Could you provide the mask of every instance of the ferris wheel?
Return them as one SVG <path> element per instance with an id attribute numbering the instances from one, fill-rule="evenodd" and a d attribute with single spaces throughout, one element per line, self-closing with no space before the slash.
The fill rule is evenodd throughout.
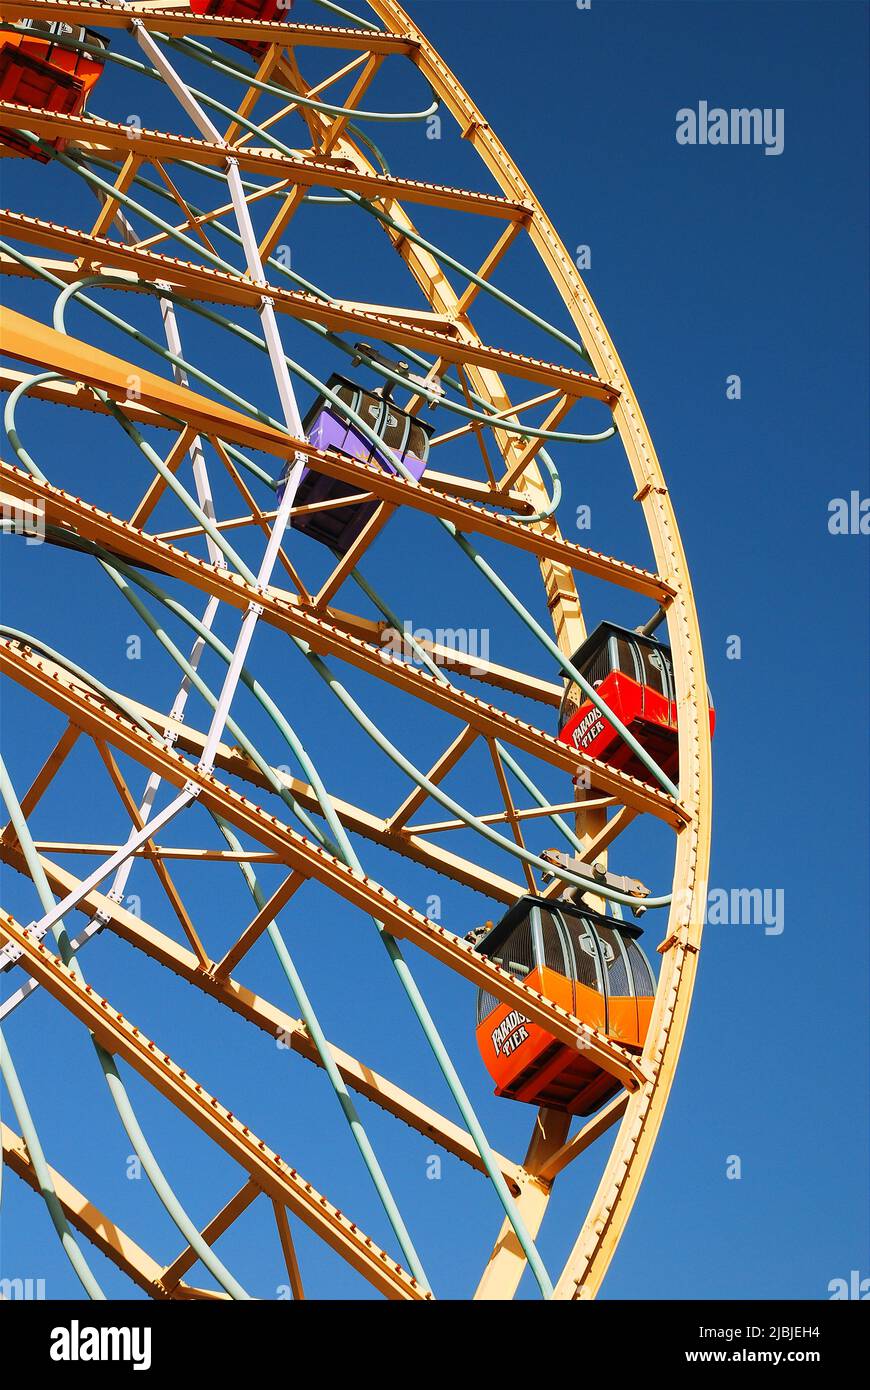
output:
<path id="1" fill-rule="evenodd" d="M 661 1124 L 687 1023 L 703 923 L 710 838 L 712 712 L 689 576 L 666 480 L 622 364 L 571 255 L 473 98 L 399 4 L 208 0 L 121 3 L 3 0 L 0 55 L 2 337 L 4 554 L 15 573 L 0 632 L 4 689 L 2 984 L 3 1200 L 51 1229 L 89 1297 L 114 1296 L 108 1266 L 158 1300 L 306 1296 L 340 1260 L 362 1291 L 397 1298 L 594 1298 L 627 1223 Z M 461 1207 L 444 1187 L 437 1220 L 450 1226 L 454 1274 L 399 1156 L 419 1144 L 455 1165 Z M 132 1223 L 80 1179 L 100 1145 L 121 1143 L 140 1174 Z M 576 479 L 595 467 L 596 549 L 584 544 Z M 79 1122 L 59 1145 L 51 1106 L 80 1087 Z M 256 1219 L 256 1287 L 236 1257 Z M 148 1246 L 153 1212 L 173 1227 L 175 1245 Z M 45 1045 L 34 1057 L 26 1020 L 39 1016 Z M 260 1082 L 279 1052 L 282 1081 Z M 203 1220 L 202 1191 L 224 1195 Z M 523 1140 L 503 1154 L 491 1134 Z"/>

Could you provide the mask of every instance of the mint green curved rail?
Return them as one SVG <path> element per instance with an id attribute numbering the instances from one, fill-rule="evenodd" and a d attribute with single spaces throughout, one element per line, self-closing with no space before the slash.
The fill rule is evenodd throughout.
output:
<path id="1" fill-rule="evenodd" d="M 106 1297 L 70 1227 L 56 1192 L 49 1167 L 4 1035 L 0 1028 L 0 1073 L 6 1086 L 15 1115 L 31 1161 L 40 1194 L 46 1207 L 61 1245 L 85 1291 L 92 1300 L 104 1300 Z M 2 1145 L 0 1145 L 0 1170 L 2 1170 Z"/>
<path id="2" fill-rule="evenodd" d="M 236 1299 L 247 1299 L 249 1295 L 212 1250 L 182 1206 L 159 1165 L 145 1137 L 111 1054 L 91 1034 L 91 1039 L 111 1096 L 133 1147 L 155 1192 L 182 1235 L 204 1265 L 230 1296 Z M 56 902 L 4 762 L 0 757 L 0 791 L 18 838 L 31 877 L 44 911 L 53 911 Z M 61 918 L 51 931 L 62 961 L 83 984 L 85 978 L 63 921 Z"/>

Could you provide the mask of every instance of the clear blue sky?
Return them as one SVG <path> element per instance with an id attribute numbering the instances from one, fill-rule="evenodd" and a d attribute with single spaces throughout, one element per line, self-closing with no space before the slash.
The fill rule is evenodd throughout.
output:
<path id="1" fill-rule="evenodd" d="M 867 7 L 856 3 L 706 3 L 480 3 L 415 3 L 414 13 L 500 134 L 571 248 L 592 249 L 586 278 L 629 372 L 659 450 L 688 553 L 719 724 L 714 748 L 715 824 L 711 887 L 785 893 L 781 934 L 750 924 L 709 926 L 680 1070 L 645 1184 L 603 1290 L 606 1297 L 826 1297 L 829 1281 L 867 1268 L 867 536 L 829 533 L 830 499 L 867 494 Z M 323 1078 L 105 934 L 86 955 L 85 969 L 116 1003 L 372 1233 L 385 1240 L 385 1227 Z M 145 1184 L 126 1179 L 127 1140 L 118 1127 L 86 1038 L 42 997 L 18 1011 L 6 1031 L 50 1159 L 159 1259 L 172 1259 L 180 1240 Z M 281 923 L 330 1036 L 447 1112 L 450 1108 L 366 923 L 309 887 Z M 2 620 L 40 635 L 110 683 L 166 708 L 177 683 L 166 657 L 151 652 L 135 667 L 124 655 L 133 617 L 88 560 L 6 543 Z M 361 1106 L 438 1292 L 458 1298 L 470 1293 L 500 1221 L 484 1181 L 447 1159 L 439 1183 L 424 1176 L 431 1144 Z M 421 624 L 490 627 L 492 657 L 551 675 L 550 664 L 422 520 L 399 518 L 383 536 L 368 569 L 403 614 Z M 271 632 L 258 633 L 253 663 L 312 748 L 333 791 L 390 809 L 404 794 L 400 780 L 358 737 Z M 143 463 L 110 425 L 23 405 L 21 435 L 52 481 L 128 515 L 147 480 Z M 494 1144 L 521 1158 L 533 1111 L 494 1099 L 473 1043 L 471 990 L 411 951 L 407 952 Z M 557 456 L 565 484 L 564 517 L 592 505 L 591 546 L 647 564 L 624 460 L 616 445 Z M 293 226 L 292 266 L 340 295 L 373 300 L 397 292 L 385 252 L 359 250 L 351 215 L 309 208 Z M 146 1130 L 191 1213 L 203 1224 L 234 1190 L 232 1169 L 131 1075 L 129 1084 Z M 46 1279 L 49 1297 L 79 1292 L 37 1199 L 10 1177 L 4 1195 L 2 1274 Z M 75 782 L 61 781 L 33 822 L 43 838 L 117 839 L 124 827 L 92 752 L 80 751 Z M 784 151 L 676 144 L 676 112 L 699 104 L 784 110 Z M 490 187 L 458 140 L 427 141 L 419 127 L 371 128 L 398 174 Z M 3 162 L 3 202 L 83 226 L 90 212 L 80 185 L 65 172 Z M 366 867 L 417 906 L 442 891 L 444 922 L 462 933 L 488 913 L 484 900 L 363 846 Z M 218 1249 L 253 1294 L 274 1298 L 280 1257 L 262 1200 Z M 178 872 L 199 927 L 215 953 L 252 914 L 233 870 L 218 880 Z M 2 735 L 20 792 L 61 726 L 13 689 L 5 698 Z M 599 1156 L 592 1151 L 567 1176 L 540 1245 L 557 1270 L 593 1190 Z M 185 131 L 165 94 L 111 73 L 98 88 L 94 111 Z M 260 362 L 185 321 L 186 342 L 243 394 L 275 409 Z M 416 727 L 407 707 L 362 679 L 351 684 L 424 766 L 450 726 Z M 302 1230 L 297 1237 L 311 1293 L 365 1297 L 366 1287 Z M 518 254 L 497 282 L 555 317 L 555 299 Z M 562 350 L 495 311 L 480 310 L 486 332 L 542 357 Z M 241 977 L 293 1011 L 268 948 L 260 942 Z M 588 585 L 589 619 L 643 620 L 643 607 Z M 414 77 L 373 87 L 370 105 L 424 107 L 428 96 Z M 167 932 L 175 923 L 148 869 L 136 869 L 144 915 Z M 39 913 L 32 888 L 7 872 L 3 903 L 26 922 Z M 276 763 L 290 759 L 247 699 L 239 717 Z M 639 869 L 657 887 L 668 874 L 661 841 L 638 841 Z M 121 353 L 123 342 L 78 307 L 69 327 Z M 51 299 L 38 289 L 9 285 L 9 302 L 49 319 Z M 317 370 L 328 357 L 291 326 L 284 341 Z M 497 557 L 506 575 L 530 595 L 530 569 L 513 555 Z M 127 1283 L 95 1254 L 93 1263 L 110 1294 L 124 1294 Z M 452 247 L 475 265 L 487 249 L 484 233 Z M 482 810 L 471 770 L 456 790 Z M 726 400 L 726 378 L 741 377 L 741 400 Z M 143 303 L 140 322 L 156 334 L 157 313 Z M 740 1181 L 725 1177 L 733 1155 L 742 1161 Z M 646 917 L 650 947 L 661 924 Z M 300 3 L 299 18 L 323 16 Z"/>

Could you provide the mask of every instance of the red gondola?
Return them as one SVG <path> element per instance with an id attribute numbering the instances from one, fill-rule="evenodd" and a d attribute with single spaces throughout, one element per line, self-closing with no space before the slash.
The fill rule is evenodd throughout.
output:
<path id="1" fill-rule="evenodd" d="M 89 43 L 102 50 L 107 48 L 106 40 L 92 30 L 58 21 L 27 19 L 19 22 L 14 29 L 0 33 L 0 99 L 56 112 L 78 115 L 84 111 L 89 94 L 104 69 L 104 60 L 100 53 L 89 53 L 57 43 L 60 38 Z M 37 146 L 12 130 L 4 129 L 0 133 L 0 143 L 44 163 L 51 158 Z M 63 149 L 65 142 L 57 140 L 51 142 L 56 149 Z"/>
<path id="2" fill-rule="evenodd" d="M 292 0 L 190 0 L 190 8 L 197 14 L 228 18 L 244 19 L 275 23 L 281 22 L 287 18 L 292 5 Z M 227 39 L 227 41 L 259 58 L 265 52 L 267 44 L 260 42 Z"/>
<path id="3" fill-rule="evenodd" d="M 629 1050 L 639 1051 L 645 1043 L 656 988 L 652 970 L 637 941 L 641 928 L 565 901 L 526 896 L 518 900 L 495 927 L 468 935 L 476 950 L 555 1003 Z M 479 991 L 476 1038 L 484 1062 L 496 1085 L 495 1095 L 580 1115 L 590 1114 L 618 1092 L 621 1083 L 577 1048 L 561 1043 L 511 1005 L 493 995 Z"/>
<path id="4" fill-rule="evenodd" d="M 643 634 L 606 621 L 598 626 L 572 657 L 572 664 L 671 780 L 678 779 L 678 735 L 676 693 L 669 645 Z M 559 714 L 559 740 L 649 784 L 652 776 L 607 719 L 573 682 L 567 683 Z M 715 727 L 715 711 L 710 707 L 710 735 Z"/>

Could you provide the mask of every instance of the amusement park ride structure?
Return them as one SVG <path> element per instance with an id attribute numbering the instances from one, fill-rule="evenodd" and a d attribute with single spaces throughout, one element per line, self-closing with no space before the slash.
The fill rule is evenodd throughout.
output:
<path id="1" fill-rule="evenodd" d="M 132 0 L 128 3 L 0 0 L 0 147 L 8 160 L 39 160 L 43 178 L 76 178 L 99 199 L 81 226 L 0 210 L 0 271 L 56 290 L 53 326 L 7 307 L 0 321 L 6 435 L 16 461 L 0 463 L 6 532 L 38 514 L 48 543 L 92 557 L 179 668 L 180 687 L 167 714 L 107 684 L 33 633 L 0 627 L 1 674 L 66 724 L 22 795 L 0 764 L 6 819 L 0 861 L 31 880 L 40 915 L 27 924 L 0 913 L 0 972 L 15 988 L 0 1008 L 3 1026 L 40 989 L 90 1033 L 112 1102 L 148 1180 L 185 1242 L 169 1264 L 148 1253 L 48 1162 L 6 1038 L 0 1055 L 17 1128 L 2 1126 L 4 1164 L 44 1199 L 64 1249 L 89 1296 L 104 1296 L 77 1231 L 154 1298 L 248 1298 L 214 1246 L 255 1200 L 270 1202 L 293 1296 L 305 1296 L 292 1225 L 302 1222 L 380 1293 L 405 1300 L 437 1297 L 373 1144 L 353 1098 L 360 1095 L 459 1159 L 491 1184 L 504 1217 L 475 1296 L 512 1298 L 527 1270 L 543 1298 L 594 1298 L 625 1226 L 659 1130 L 684 1035 L 703 924 L 710 828 L 710 710 L 695 606 L 670 497 L 646 425 L 607 330 L 554 227 L 480 110 L 407 13 L 392 0 L 371 0 L 366 18 L 332 3 L 329 24 L 306 23 L 276 0 Z M 88 983 L 83 964 L 97 958 L 106 931 L 320 1068 L 340 1107 L 391 1228 L 395 1249 L 384 1250 Z M 310 881 L 372 921 L 458 1113 L 457 1123 L 327 1039 L 277 921 Z M 435 528 L 532 636 L 542 659 L 531 673 L 411 635 L 410 659 L 383 650 L 401 621 L 358 567 L 408 510 Z M 392 813 L 331 796 L 314 750 L 246 664 L 258 625 L 273 629 L 409 785 Z M 332 203 L 370 218 L 426 303 L 420 310 L 334 297 L 282 263 L 276 251 L 305 203 Z M 15 422 L 25 396 L 115 422 L 154 474 L 127 516 L 75 495 L 48 477 Z M 513 1160 L 493 1150 L 402 950 L 409 944 L 478 989 L 478 1043 L 499 1095 L 537 1106 L 526 1156 Z M 548 449 L 604 443 L 613 436 L 627 455 L 626 495 L 642 513 L 655 565 L 651 570 L 565 539 L 555 519 L 562 485 Z M 242 1184 L 203 1230 L 191 1219 L 148 1144 L 122 1077 L 131 1068 L 239 1166 Z M 131 829 L 121 845 L 37 840 L 28 822 L 81 739 L 92 741 Z M 437 112 L 478 156 L 484 191 L 396 175 L 360 125 L 427 119 Z M 454 931 L 422 914 L 364 871 L 361 841 L 461 885 L 473 921 L 483 894 L 498 922 Z M 227 859 L 241 871 L 257 911 L 216 959 L 169 871 L 173 856 L 218 875 Z M 280 420 L 202 371 L 185 353 L 180 324 L 191 315 L 265 353 Z M 417 768 L 336 676 L 333 663 L 392 688 L 416 713 L 454 721 L 454 735 L 431 767 Z M 536 1242 L 560 1175 L 581 1152 L 606 1147 L 597 1189 L 560 1273 L 547 1271 Z M 607 864 L 645 817 L 661 822 L 676 838 L 670 887 L 658 895 Z M 102 115 L 99 78 L 113 64 L 142 86 L 142 112 L 155 79 L 175 102 L 181 134 Z M 525 240 L 567 313 L 563 330 L 495 284 Z M 486 341 L 473 324 L 486 299 L 558 345 L 566 366 Z M 419 231 L 415 208 L 495 227 L 476 271 Z M 127 880 L 142 856 L 153 866 L 181 932 L 178 940 L 124 907 Z M 153 372 L 72 334 L 64 317 L 74 301 L 154 354 Z M 416 113 L 365 110 L 369 88 L 403 63 L 431 90 L 431 105 Z M 445 788 L 451 773 L 481 745 L 490 758 L 498 810 L 473 813 Z M 261 937 L 270 940 L 299 1018 L 245 986 L 244 959 Z M 290 752 L 298 777 L 266 759 L 236 720 L 241 689 L 253 695 Z M 499 572 L 499 553 L 536 557 L 550 631 Z M 285 339 L 303 328 L 333 347 L 336 369 L 324 382 L 286 352 Z M 443 846 L 449 831 L 468 831 L 522 872 L 519 882 Z M 607 622 L 588 638 L 574 575 L 612 586 Z M 158 299 L 165 339 L 159 343 L 101 301 L 107 288 L 134 307 Z M 195 803 L 225 845 L 163 846 L 163 827 L 188 824 Z M 479 445 L 478 476 L 437 470 L 432 463 L 466 441 Z M 534 853 L 525 837 L 543 821 L 567 843 L 565 852 Z M 192 650 L 178 648 L 146 600 L 166 609 L 192 633 Z M 636 631 L 617 623 L 626 591 L 654 610 Z M 196 207 L 186 181 L 192 170 L 219 190 L 212 209 Z M 625 913 L 668 923 L 648 932 L 658 979 Z M 588 406 L 606 420 L 595 434 L 564 428 L 571 412 Z M 182 505 L 188 524 L 157 531 L 152 518 L 167 500 Z M 242 529 L 263 536 L 259 561 L 247 562 L 231 541 Z M 334 605 L 354 581 L 377 618 Z M 260 861 L 284 866 L 284 881 L 269 895 L 256 874 Z M 200 671 L 203 651 L 224 663 L 220 687 L 212 690 Z M 192 691 L 212 712 L 201 729 L 184 716 Z M 333 553 L 326 579 L 312 583 L 312 553 Z M 558 773 L 571 792 L 557 801 L 537 783 Z M 138 797 L 123 771 L 129 761 L 147 773 Z M 245 504 L 241 517 L 224 507 L 227 480 Z M 228 646 L 215 631 L 235 609 L 235 638 Z M 414 822 L 431 800 L 451 819 Z M 199 617 L 176 598 L 179 589 L 206 602 Z M 540 711 L 533 723 L 506 707 L 520 700 Z M 184 1282 L 200 1264 L 216 1287 Z M 68 866 L 75 854 L 95 862 L 83 877 Z M 473 1047 L 461 1070 L 480 1084 Z M 76 937 L 66 930 L 73 912 L 86 920 Z M 303 419 L 295 393 L 315 393 Z M 518 806 L 509 776 L 533 805 Z"/>

